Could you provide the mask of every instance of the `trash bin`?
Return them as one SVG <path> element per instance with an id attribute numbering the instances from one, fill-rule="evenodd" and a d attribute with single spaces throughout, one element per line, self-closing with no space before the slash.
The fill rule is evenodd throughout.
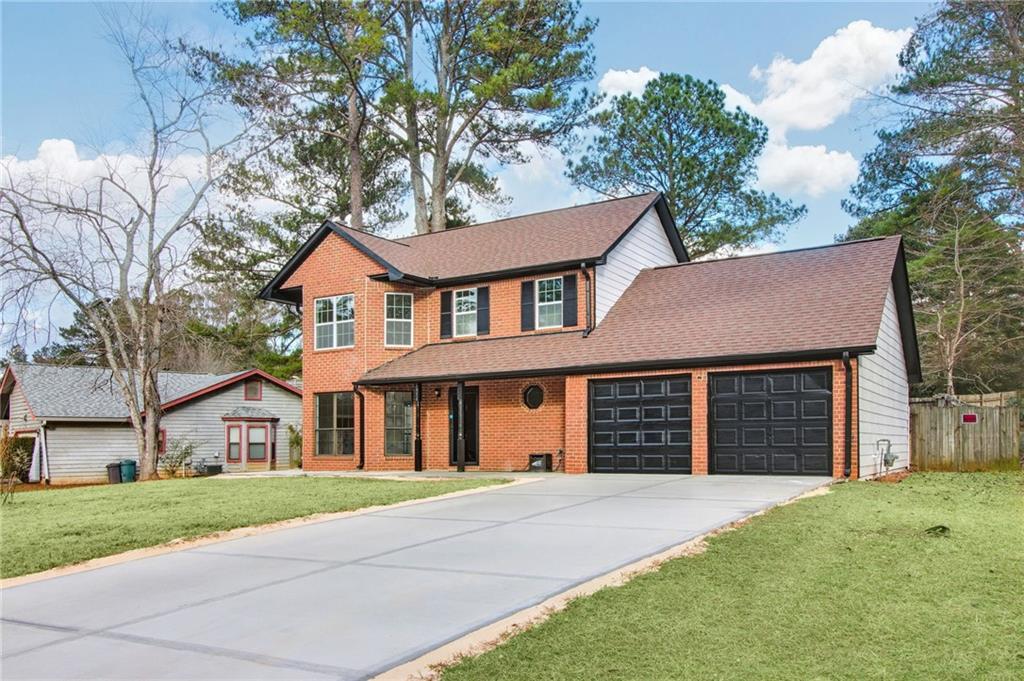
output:
<path id="1" fill-rule="evenodd" d="M 120 463 L 120 482 L 133 482 L 136 478 L 136 461 L 129 459 L 123 459 Z"/>
<path id="2" fill-rule="evenodd" d="M 108 478 L 108 483 L 116 484 L 121 482 L 121 463 L 111 463 L 106 466 Z"/>
<path id="3" fill-rule="evenodd" d="M 214 475 L 218 475 L 223 472 L 223 468 L 222 464 L 207 464 L 206 469 L 206 475 L 210 476 Z"/>

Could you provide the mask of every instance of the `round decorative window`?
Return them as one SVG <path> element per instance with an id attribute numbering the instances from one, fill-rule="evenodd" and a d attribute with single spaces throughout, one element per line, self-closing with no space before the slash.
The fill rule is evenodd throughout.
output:
<path id="1" fill-rule="evenodd" d="M 544 398 L 544 393 L 542 388 L 537 385 L 531 385 L 524 390 L 523 397 L 524 404 L 530 409 L 537 409 L 543 404 Z"/>

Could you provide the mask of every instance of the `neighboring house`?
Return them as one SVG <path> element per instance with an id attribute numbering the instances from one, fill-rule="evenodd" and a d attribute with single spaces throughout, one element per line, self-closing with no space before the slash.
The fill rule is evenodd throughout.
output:
<path id="1" fill-rule="evenodd" d="M 43 478 L 55 482 L 76 482 L 106 479 L 105 465 L 125 458 L 138 459 L 137 441 L 119 387 L 113 382 L 111 370 L 98 367 L 11 364 L 0 379 L 0 424 L 6 423 L 14 435 L 37 438 L 36 462 Z M 196 458 L 217 459 L 230 471 L 261 470 L 289 467 L 288 426 L 301 427 L 301 389 L 255 369 L 222 375 L 161 372 L 158 379 L 164 414 L 161 420 L 161 452 L 176 439 L 188 439 L 197 445 Z"/>
<path id="2" fill-rule="evenodd" d="M 890 440 L 898 469 L 909 466 L 909 383 L 919 380 L 920 367 L 902 246 L 899 238 L 875 239 L 779 253 L 690 263 L 663 196 L 653 193 L 392 240 L 326 221 L 261 292 L 262 296 L 303 310 L 304 468 L 310 470 L 370 469 L 375 470 L 426 469 L 523 470 L 533 455 L 551 455 L 556 469 L 568 472 L 747 473 L 864 477 L 883 471 L 877 441 Z"/>

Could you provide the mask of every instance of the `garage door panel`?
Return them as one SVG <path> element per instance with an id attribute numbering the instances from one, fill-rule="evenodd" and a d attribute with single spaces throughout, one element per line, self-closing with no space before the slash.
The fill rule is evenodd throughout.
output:
<path id="1" fill-rule="evenodd" d="M 827 369 L 805 370 L 712 375 L 710 379 L 710 455 L 712 471 L 718 473 L 787 474 L 831 474 L 832 453 L 832 418 L 831 371 Z"/>
<path id="2" fill-rule="evenodd" d="M 591 472 L 603 472 L 688 473 L 691 469 L 691 381 L 689 376 L 672 376 L 590 382 L 590 430 Z"/>

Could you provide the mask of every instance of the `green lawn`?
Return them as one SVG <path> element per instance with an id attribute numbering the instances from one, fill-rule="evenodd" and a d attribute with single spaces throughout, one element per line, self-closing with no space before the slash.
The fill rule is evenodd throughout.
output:
<path id="1" fill-rule="evenodd" d="M 328 478 L 276 478 L 225 480 L 199 478 L 19 493 L 0 508 L 0 575 L 6 578 L 170 541 L 177 538 L 192 538 L 218 531 L 294 518 L 322 512 L 346 511 L 501 483 L 500 480 L 469 478 L 438 481 L 406 481 Z"/>
<path id="2" fill-rule="evenodd" d="M 915 474 L 900 484 L 864 482 L 838 485 L 828 494 L 774 510 L 738 530 L 712 539 L 705 554 L 671 561 L 655 572 L 574 602 L 568 609 L 478 658 L 467 659 L 444 673 L 445 681 L 469 679 L 959 679 L 1024 679 L 1024 474 Z M 949 526 L 948 537 L 928 528 Z"/>

